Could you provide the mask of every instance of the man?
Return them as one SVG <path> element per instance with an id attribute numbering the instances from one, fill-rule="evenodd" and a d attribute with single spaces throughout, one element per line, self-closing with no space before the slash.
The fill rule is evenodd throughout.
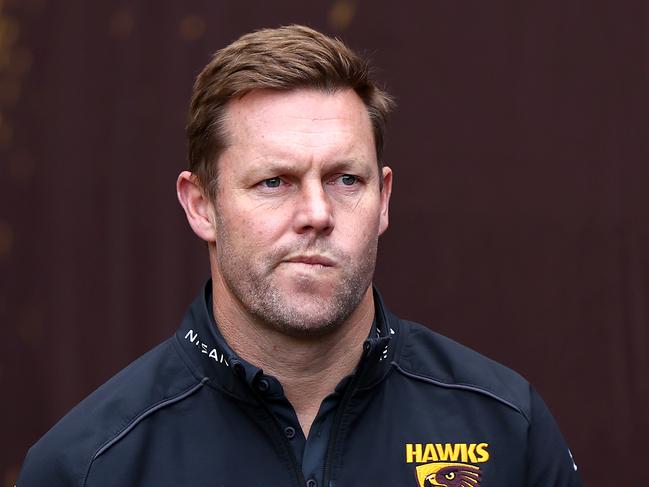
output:
<path id="1" fill-rule="evenodd" d="M 579 486 L 580 482 L 568 450 L 555 423 L 538 395 L 515 373 L 427 329 L 392 316 L 372 285 L 378 238 L 386 229 L 393 171 L 381 164 L 384 124 L 393 102 L 369 77 L 367 63 L 339 42 L 305 27 L 295 26 L 250 33 L 217 53 L 195 82 L 188 126 L 190 171 L 181 172 L 177 184 L 178 197 L 193 231 L 208 244 L 211 280 L 189 309 L 176 335 L 126 368 L 76 407 L 30 450 L 17 487 L 50 486 L 170 486 L 271 486 L 344 487 L 360 485 L 473 487 L 478 486 Z"/>

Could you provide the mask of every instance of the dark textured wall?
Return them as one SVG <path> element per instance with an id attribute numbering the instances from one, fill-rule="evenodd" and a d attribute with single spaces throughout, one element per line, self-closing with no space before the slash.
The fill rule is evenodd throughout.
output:
<path id="1" fill-rule="evenodd" d="M 463 342 L 523 373 L 540 391 L 561 424 L 588 486 L 639 485 L 634 462 L 644 462 L 649 425 L 649 177 L 648 15 L 647 2 L 517 1 L 263 1 L 90 1 L 0 0 L 0 233 L 0 482 L 11 486 L 27 448 L 67 410 L 123 366 L 173 332 L 185 306 L 208 275 L 207 250 L 192 234 L 175 199 L 174 178 L 185 165 L 183 126 L 192 81 L 211 53 L 250 29 L 300 22 L 340 36 L 354 47 L 370 53 L 399 105 L 388 132 L 387 161 L 396 172 L 390 231 L 382 238 L 377 281 L 392 310 Z"/>

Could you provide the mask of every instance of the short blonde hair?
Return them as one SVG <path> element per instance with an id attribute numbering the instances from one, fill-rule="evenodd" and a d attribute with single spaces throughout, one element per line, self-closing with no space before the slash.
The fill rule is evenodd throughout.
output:
<path id="1" fill-rule="evenodd" d="M 356 92 L 366 106 L 372 126 L 378 162 L 381 167 L 386 119 L 394 104 L 393 100 L 387 92 L 379 88 L 371 77 L 369 61 L 356 54 L 342 42 L 305 26 L 292 25 L 273 29 L 265 29 L 244 35 L 231 44 L 215 53 L 211 60 L 198 76 L 194 85 L 186 130 L 188 142 L 189 170 L 196 175 L 201 186 L 210 196 L 215 196 L 218 172 L 217 160 L 221 152 L 227 145 L 227 136 L 224 125 L 226 106 L 229 100 L 240 97 L 253 90 L 260 89 L 289 90 L 304 87 L 310 87 L 330 92 L 345 88 L 351 88 Z"/>

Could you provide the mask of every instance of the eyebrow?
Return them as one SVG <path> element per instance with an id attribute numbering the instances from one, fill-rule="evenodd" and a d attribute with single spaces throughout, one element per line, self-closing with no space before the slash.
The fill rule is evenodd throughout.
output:
<path id="1" fill-rule="evenodd" d="M 255 172 L 264 172 L 268 171 L 276 173 L 289 173 L 300 172 L 302 168 L 301 164 L 279 159 L 263 159 L 258 162 L 255 162 L 251 169 Z M 331 172 L 353 170 L 357 173 L 359 169 L 365 169 L 363 164 L 358 161 L 351 159 L 345 159 L 337 161 L 324 163 L 323 167 L 326 172 Z"/>

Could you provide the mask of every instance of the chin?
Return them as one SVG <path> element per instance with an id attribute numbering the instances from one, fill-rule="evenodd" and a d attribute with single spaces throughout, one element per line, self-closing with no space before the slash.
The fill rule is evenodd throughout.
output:
<path id="1" fill-rule="evenodd" d="M 335 299 L 336 293 L 336 288 L 330 279 L 314 278 L 311 276 L 299 276 L 287 280 L 283 280 L 279 282 L 276 288 L 281 295 L 286 303 L 291 303 L 291 306 L 298 309 L 305 308 L 312 308 L 316 310 L 324 306 L 330 301 Z"/>
<path id="2" fill-rule="evenodd" d="M 291 337 L 304 339 L 319 338 L 329 335 L 341 328 L 343 321 L 333 321 L 323 317 L 320 320 L 319 317 L 309 316 L 299 322 L 287 322 L 286 320 L 269 323 L 273 328 L 283 334 Z"/>
<path id="3" fill-rule="evenodd" d="M 366 293 L 370 283 L 369 272 L 352 272 L 342 275 L 333 269 L 316 275 L 290 272 L 279 272 L 266 278 L 242 279 L 233 279 L 229 282 L 234 293 L 248 311 L 269 328 L 290 336 L 301 337 L 316 337 L 329 334 L 339 329 L 358 307 Z"/>
<path id="4" fill-rule="evenodd" d="M 350 310 L 340 306 L 339 302 L 330 296 L 315 295 L 310 293 L 292 291 L 276 302 L 272 309 L 266 307 L 257 315 L 272 328 L 284 334 L 300 338 L 320 337 L 332 333 L 340 328 L 349 315 Z"/>

